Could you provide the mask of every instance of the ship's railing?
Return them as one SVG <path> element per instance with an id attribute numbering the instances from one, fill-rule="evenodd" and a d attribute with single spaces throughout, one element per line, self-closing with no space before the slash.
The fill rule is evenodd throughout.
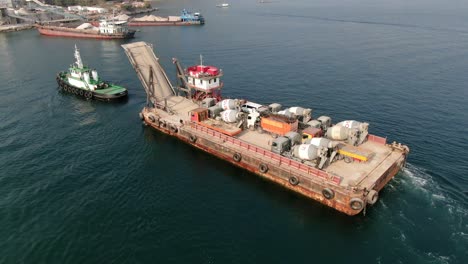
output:
<path id="1" fill-rule="evenodd" d="M 268 150 L 256 146 L 230 136 L 225 135 L 212 129 L 197 124 L 193 122 L 190 122 L 190 126 L 194 129 L 202 132 L 210 136 L 221 139 L 224 142 L 229 142 L 246 150 L 258 154 L 275 162 L 279 165 L 283 165 L 287 166 L 293 170 L 290 171 L 298 170 L 312 176 L 322 178 L 320 179 L 326 180 L 338 185 L 340 184 L 342 179 L 340 176 L 332 175 L 328 173 L 313 167 L 308 166 L 296 161 L 280 155 L 274 153 Z"/>
<path id="2" fill-rule="evenodd" d="M 386 138 L 380 137 L 375 135 L 369 134 L 368 137 L 368 141 L 370 141 L 378 143 L 384 145 L 386 144 Z"/>

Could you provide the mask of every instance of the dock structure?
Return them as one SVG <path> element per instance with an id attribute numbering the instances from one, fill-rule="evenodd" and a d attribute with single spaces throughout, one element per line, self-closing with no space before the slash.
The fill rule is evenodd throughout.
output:
<path id="1" fill-rule="evenodd" d="M 340 148 L 341 154 L 339 159 L 332 158 L 324 168 L 320 169 L 316 164 L 295 158 L 289 155 L 281 155 L 272 151 L 272 142 L 276 139 L 275 135 L 256 130 L 246 129 L 235 135 L 223 132 L 222 126 L 216 124 L 220 120 L 212 119 L 205 121 L 199 121 L 199 115 L 204 112 L 201 102 L 192 98 L 177 95 L 158 59 L 153 50 L 152 45 L 142 42 L 122 45 L 148 96 L 147 106 L 139 113 L 143 123 L 159 131 L 177 138 L 193 146 L 295 192 L 317 201 L 348 215 L 355 215 L 365 211 L 367 207 L 376 203 L 378 198 L 378 193 L 401 169 L 405 164 L 409 150 L 407 146 L 396 143 L 388 144 L 384 138 L 369 134 L 364 142 L 357 149 L 344 142 Z"/>

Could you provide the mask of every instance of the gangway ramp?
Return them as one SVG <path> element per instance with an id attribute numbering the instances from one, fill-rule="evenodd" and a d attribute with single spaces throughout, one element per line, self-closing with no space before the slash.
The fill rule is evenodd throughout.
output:
<path id="1" fill-rule="evenodd" d="M 151 98 L 157 102 L 161 102 L 166 100 L 170 97 L 175 95 L 175 92 L 164 70 L 159 63 L 159 58 L 157 58 L 153 51 L 152 45 L 145 42 L 137 42 L 133 43 L 122 45 L 128 57 L 148 95 Z"/>

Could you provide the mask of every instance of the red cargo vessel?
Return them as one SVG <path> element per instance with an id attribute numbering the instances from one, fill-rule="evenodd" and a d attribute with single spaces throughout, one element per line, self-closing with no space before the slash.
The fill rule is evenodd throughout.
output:
<path id="1" fill-rule="evenodd" d="M 82 26 L 75 28 L 62 26 L 40 25 L 36 26 L 37 30 L 43 35 L 61 37 L 88 38 L 103 39 L 126 39 L 133 38 L 136 31 L 134 30 L 128 29 L 128 23 L 125 21 L 111 21 L 101 20 L 97 28 L 90 24 L 88 27 L 79 28 Z"/>

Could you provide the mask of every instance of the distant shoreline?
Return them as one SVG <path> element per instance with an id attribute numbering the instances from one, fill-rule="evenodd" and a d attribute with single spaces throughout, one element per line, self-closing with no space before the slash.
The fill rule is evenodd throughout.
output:
<path id="1" fill-rule="evenodd" d="M 17 31 L 26 30 L 34 28 L 34 25 L 30 24 L 20 24 L 16 25 L 1 25 L 0 28 L 0 32 L 13 32 Z"/>

